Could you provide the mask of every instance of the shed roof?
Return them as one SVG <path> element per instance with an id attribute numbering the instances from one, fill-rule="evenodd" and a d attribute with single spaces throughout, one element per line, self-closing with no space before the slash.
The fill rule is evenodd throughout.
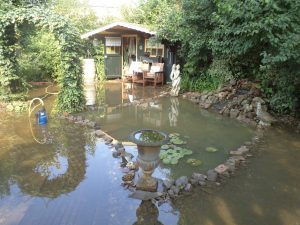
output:
<path id="1" fill-rule="evenodd" d="M 82 39 L 88 38 L 98 34 L 109 34 L 112 32 L 108 31 L 112 29 L 115 30 L 131 30 L 141 32 L 149 35 L 153 35 L 156 33 L 149 30 L 149 29 L 136 24 L 129 23 L 125 22 L 115 22 L 99 28 L 86 33 L 82 35 L 81 36 Z"/>

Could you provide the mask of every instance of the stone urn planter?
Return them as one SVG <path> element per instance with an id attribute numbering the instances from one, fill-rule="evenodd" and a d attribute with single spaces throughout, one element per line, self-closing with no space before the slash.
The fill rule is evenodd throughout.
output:
<path id="1" fill-rule="evenodd" d="M 147 129 L 143 129 L 145 130 L 140 130 L 133 132 L 130 136 L 131 141 L 137 144 L 138 151 L 137 164 L 141 169 L 141 173 L 138 178 L 136 185 L 136 189 L 139 190 L 154 192 L 157 190 L 157 183 L 156 179 L 152 177 L 152 174 L 158 165 L 160 160 L 159 156 L 160 152 L 161 145 L 168 143 L 168 136 L 166 133 L 159 131 Z"/>

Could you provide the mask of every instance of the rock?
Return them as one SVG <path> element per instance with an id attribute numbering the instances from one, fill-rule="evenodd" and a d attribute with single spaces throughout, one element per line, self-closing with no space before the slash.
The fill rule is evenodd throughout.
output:
<path id="1" fill-rule="evenodd" d="M 12 104 L 8 104 L 6 107 L 6 109 L 8 112 L 12 112 L 14 110 L 14 106 Z"/>
<path id="2" fill-rule="evenodd" d="M 174 193 L 176 195 L 178 195 L 180 191 L 180 189 L 178 187 L 174 186 L 172 186 L 171 189 Z M 184 187 L 184 186 L 183 185 L 183 187 Z"/>
<path id="3" fill-rule="evenodd" d="M 111 143 L 115 146 L 117 146 L 119 143 L 115 138 Z"/>
<path id="4" fill-rule="evenodd" d="M 77 116 L 76 120 L 78 121 L 82 121 L 83 119 L 83 117 L 81 116 Z"/>
<path id="5" fill-rule="evenodd" d="M 89 121 L 91 122 L 87 123 L 87 126 L 91 128 L 94 128 L 96 124 L 97 123 L 93 121 Z"/>
<path id="6" fill-rule="evenodd" d="M 134 179 L 135 175 L 135 173 L 133 172 L 129 172 L 131 173 L 128 173 L 122 176 L 122 180 L 125 182 L 132 181 Z"/>
<path id="7" fill-rule="evenodd" d="M 171 198 L 175 197 L 175 194 L 173 190 L 171 189 L 167 191 L 169 192 L 168 193 Z"/>
<path id="8" fill-rule="evenodd" d="M 231 159 L 228 159 L 225 163 L 225 164 L 228 168 L 228 171 L 233 172 L 235 171 L 235 160 Z"/>
<path id="9" fill-rule="evenodd" d="M 228 167 L 226 165 L 222 164 L 221 164 L 214 169 L 218 174 L 222 174 L 226 172 L 228 169 Z"/>
<path id="10" fill-rule="evenodd" d="M 124 155 L 125 152 L 125 148 L 124 147 L 120 147 L 115 150 L 121 155 Z"/>
<path id="11" fill-rule="evenodd" d="M 225 92 L 219 92 L 217 95 L 217 96 L 220 100 L 224 100 L 227 96 L 229 92 L 227 91 L 223 91 Z"/>
<path id="12" fill-rule="evenodd" d="M 130 161 L 131 163 L 131 161 L 133 157 L 133 155 L 132 154 L 125 151 L 124 153 L 121 153 L 120 157 L 121 155 L 122 159 L 123 163 L 127 163 L 124 165 L 127 165 Z"/>
<path id="13" fill-rule="evenodd" d="M 119 142 L 115 145 L 115 149 L 118 150 L 118 149 L 123 148 L 125 151 L 123 144 Z"/>
<path id="14" fill-rule="evenodd" d="M 240 156 L 248 152 L 250 150 L 245 146 L 241 146 L 240 148 L 235 151 L 230 151 L 230 154 L 233 155 Z"/>
<path id="15" fill-rule="evenodd" d="M 170 189 L 172 185 L 173 187 L 174 184 L 174 180 L 172 179 L 168 180 L 170 179 L 165 179 L 167 180 L 163 180 L 163 184 L 166 189 Z"/>
<path id="16" fill-rule="evenodd" d="M 224 116 L 229 116 L 230 114 L 230 110 L 227 108 L 226 108 L 223 113 Z"/>
<path id="17" fill-rule="evenodd" d="M 201 96 L 200 100 L 204 102 L 207 98 L 209 96 L 205 94 Z"/>
<path id="18" fill-rule="evenodd" d="M 217 179 L 217 173 L 212 169 L 211 169 L 207 171 L 207 180 L 210 181 L 215 182 Z"/>
<path id="19" fill-rule="evenodd" d="M 185 185 L 187 186 L 184 187 L 184 191 L 189 192 L 191 191 L 192 187 L 193 186 L 189 183 Z"/>
<path id="20" fill-rule="evenodd" d="M 121 154 L 115 151 L 112 153 L 112 155 L 114 158 L 118 158 L 120 155 Z"/>
<path id="21" fill-rule="evenodd" d="M 95 134 L 97 137 L 101 137 L 105 136 L 105 133 L 101 130 L 97 130 L 96 129 Z"/>
<path id="22" fill-rule="evenodd" d="M 185 186 L 188 182 L 188 180 L 187 176 L 182 176 L 178 178 L 175 182 L 176 187 L 182 188 L 185 187 Z"/>
<path id="23" fill-rule="evenodd" d="M 239 95 L 238 98 L 237 102 L 238 104 L 242 104 L 242 102 L 248 97 L 245 95 Z"/>
<path id="24" fill-rule="evenodd" d="M 233 160 L 235 163 L 235 165 L 239 165 L 241 162 L 245 161 L 245 158 L 242 156 L 232 156 L 228 159 L 231 160 Z"/>
<path id="25" fill-rule="evenodd" d="M 138 190 L 128 195 L 131 199 L 132 198 L 140 200 L 148 200 L 157 198 L 163 195 L 161 192 L 148 192 L 140 190 Z"/>
<path id="26" fill-rule="evenodd" d="M 190 178 L 190 182 L 193 186 L 194 185 L 198 184 L 198 181 L 197 180 L 192 178 L 191 180 Z"/>
<path id="27" fill-rule="evenodd" d="M 239 114 L 240 111 L 237 109 L 231 109 L 230 112 L 230 117 L 232 118 L 236 118 Z"/>
<path id="28" fill-rule="evenodd" d="M 102 129 L 101 128 L 100 124 L 96 122 L 96 123 L 94 127 L 95 131 L 96 130 Z"/>
<path id="29" fill-rule="evenodd" d="M 249 106 L 249 101 L 246 99 L 245 99 L 240 103 L 243 107 L 244 108 L 247 103 Z"/>
<path id="30" fill-rule="evenodd" d="M 208 103 L 214 104 L 218 102 L 218 98 L 214 95 L 211 95 L 211 97 L 210 95 L 206 101 Z"/>
<path id="31" fill-rule="evenodd" d="M 201 181 L 205 181 L 207 177 L 208 176 L 198 173 L 193 173 L 192 175 L 192 179 L 196 180 L 197 182 Z"/>
<path id="32" fill-rule="evenodd" d="M 247 103 L 243 105 L 243 110 L 245 113 L 250 112 L 253 110 L 253 106 L 250 104 Z"/>
<path id="33" fill-rule="evenodd" d="M 236 80 L 232 79 L 231 79 L 229 83 L 231 83 L 229 84 L 233 86 L 236 85 Z"/>
<path id="34" fill-rule="evenodd" d="M 199 185 L 201 186 L 205 186 L 206 184 L 206 182 L 204 181 L 199 181 Z"/>
<path id="35" fill-rule="evenodd" d="M 128 162 L 126 165 L 127 168 L 131 170 L 137 170 L 138 168 L 137 164 L 136 163 L 131 161 L 132 162 Z"/>
<path id="36" fill-rule="evenodd" d="M 212 104 L 213 103 L 206 102 L 203 104 L 203 108 L 206 109 L 210 108 Z"/>

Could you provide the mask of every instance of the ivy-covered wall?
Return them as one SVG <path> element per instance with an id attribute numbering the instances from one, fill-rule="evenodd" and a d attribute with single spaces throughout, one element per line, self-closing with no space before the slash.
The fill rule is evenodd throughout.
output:
<path id="1" fill-rule="evenodd" d="M 0 11 L 0 94 L 0 99 L 8 101 L 11 100 L 16 93 L 21 91 L 25 84 L 22 78 L 22 74 L 18 73 L 18 67 L 16 59 L 17 56 L 16 45 L 18 38 L 16 34 L 16 29 L 22 24 L 27 23 L 32 24 L 41 29 L 47 29 L 54 34 L 55 38 L 59 41 L 61 48 L 61 63 L 63 72 L 59 79 L 60 91 L 58 97 L 58 110 L 64 112 L 72 112 L 82 110 L 85 102 L 82 87 L 82 69 L 78 53 L 80 52 L 81 43 L 79 34 L 75 28 L 71 26 L 69 22 L 63 17 L 54 13 L 49 9 L 38 6 L 31 6 L 29 7 L 13 7 L 6 11 Z"/>

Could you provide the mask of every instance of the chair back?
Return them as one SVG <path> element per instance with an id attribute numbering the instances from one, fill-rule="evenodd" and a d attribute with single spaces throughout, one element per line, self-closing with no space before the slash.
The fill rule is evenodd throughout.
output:
<path id="1" fill-rule="evenodd" d="M 129 73 L 132 74 L 135 72 L 140 72 L 141 70 L 142 63 L 138 61 L 133 61 L 130 66 L 129 69 Z"/>
<path id="2" fill-rule="evenodd" d="M 164 63 L 153 63 L 151 67 L 151 71 L 152 73 L 159 72 L 163 72 L 164 70 Z"/>

